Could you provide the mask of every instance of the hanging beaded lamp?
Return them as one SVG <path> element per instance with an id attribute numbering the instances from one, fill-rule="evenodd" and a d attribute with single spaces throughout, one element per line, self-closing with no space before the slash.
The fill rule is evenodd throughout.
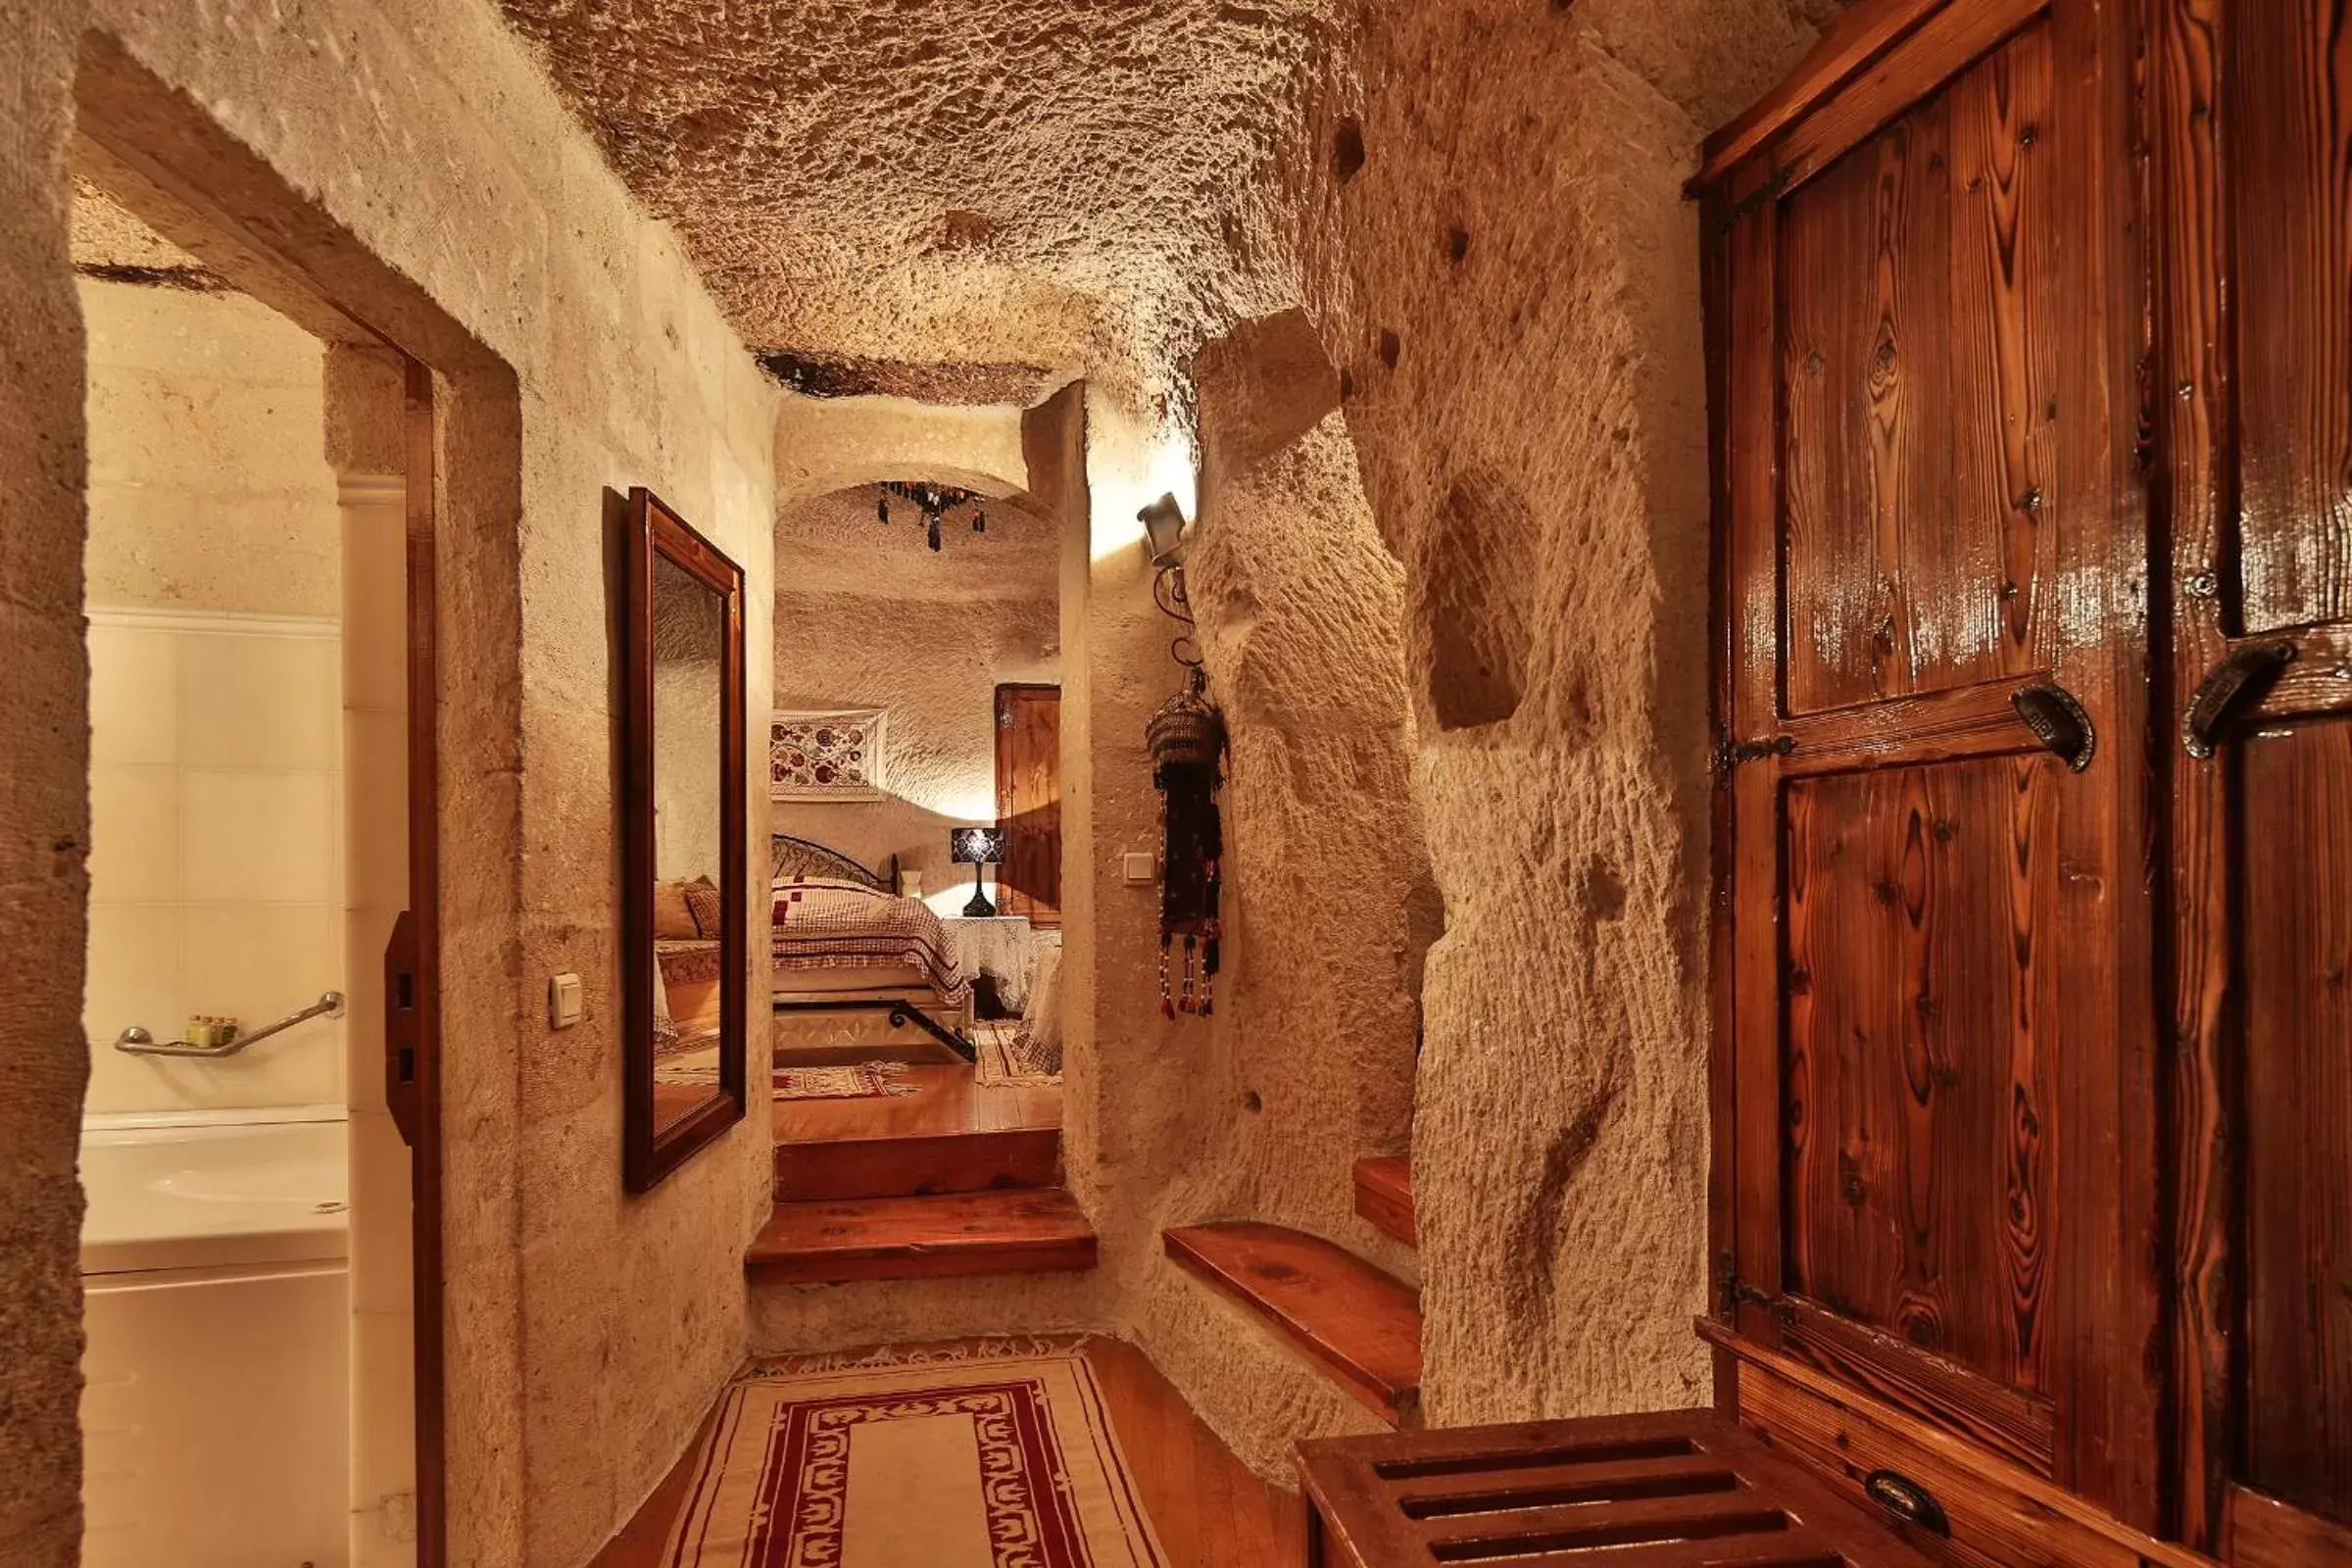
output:
<path id="1" fill-rule="evenodd" d="M 986 497 L 968 490 L 923 481 L 884 481 L 879 488 L 884 492 L 877 500 L 877 519 L 886 525 L 890 520 L 890 500 L 893 496 L 913 503 L 924 520 L 927 547 L 935 553 L 943 549 L 943 523 L 951 513 L 969 507 L 971 514 L 971 531 L 982 535 L 987 531 Z"/>

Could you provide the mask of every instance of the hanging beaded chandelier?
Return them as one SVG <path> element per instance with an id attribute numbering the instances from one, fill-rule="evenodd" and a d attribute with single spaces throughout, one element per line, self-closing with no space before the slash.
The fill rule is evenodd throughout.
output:
<path id="1" fill-rule="evenodd" d="M 985 506 L 986 498 L 976 492 L 929 482 L 885 481 L 879 487 L 886 493 L 877 500 L 877 518 L 886 525 L 890 520 L 890 498 L 894 496 L 914 504 L 924 520 L 928 548 L 936 553 L 943 548 L 942 526 L 949 514 L 967 507 L 971 509 L 971 532 L 985 535 L 987 524 Z"/>

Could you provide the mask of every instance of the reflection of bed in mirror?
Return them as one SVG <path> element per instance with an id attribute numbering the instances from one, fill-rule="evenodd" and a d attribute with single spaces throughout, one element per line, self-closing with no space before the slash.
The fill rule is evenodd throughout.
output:
<path id="1" fill-rule="evenodd" d="M 878 870 L 815 842 L 778 833 L 771 843 L 774 1054 L 778 1066 L 867 1060 L 939 1061 L 973 1058 L 968 1020 L 972 991 L 955 947 L 935 913 L 919 900 L 898 896 L 898 858 Z"/>
<path id="2" fill-rule="evenodd" d="M 743 1115 L 747 1104 L 745 1053 L 750 896 L 743 840 L 745 816 L 742 576 L 740 567 L 642 488 L 628 502 L 623 760 L 622 913 L 628 956 L 624 969 L 624 1181 L 630 1192 L 645 1192 Z"/>

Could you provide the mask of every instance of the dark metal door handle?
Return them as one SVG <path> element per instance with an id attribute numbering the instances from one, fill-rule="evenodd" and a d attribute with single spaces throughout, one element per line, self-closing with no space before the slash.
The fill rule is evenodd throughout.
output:
<path id="1" fill-rule="evenodd" d="M 2186 707 L 2182 721 L 2183 747 L 2193 759 L 2212 758 L 2220 732 L 2234 711 L 2261 693 L 2279 670 L 2296 658 L 2297 651 L 2292 641 L 2278 641 L 2239 643 L 2206 674 Z"/>
<path id="2" fill-rule="evenodd" d="M 2062 760 L 2072 771 L 2081 772 L 2088 767 L 2096 751 L 2096 731 L 2088 714 L 2077 699 L 2058 684 L 2044 682 L 2027 686 L 2012 694 L 2012 708 L 2043 747 Z"/>
<path id="3" fill-rule="evenodd" d="M 1948 1518 L 1940 1504 L 1928 1490 L 1908 1477 L 1890 1469 L 1877 1469 L 1864 1476 L 1863 1487 L 1868 1496 L 1907 1522 L 1936 1534 L 1948 1537 L 1950 1533 Z"/>
<path id="4" fill-rule="evenodd" d="M 1727 1282 L 1726 1291 L 1733 1312 L 1741 1304 L 1753 1305 L 1763 1309 L 1785 1324 L 1793 1324 L 1797 1318 L 1797 1310 L 1783 1298 L 1764 1292 L 1734 1279 Z"/>

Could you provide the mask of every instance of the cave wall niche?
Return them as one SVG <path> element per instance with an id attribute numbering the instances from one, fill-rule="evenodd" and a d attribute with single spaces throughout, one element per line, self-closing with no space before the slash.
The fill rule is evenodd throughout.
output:
<path id="1" fill-rule="evenodd" d="M 1443 731 L 1471 729 L 1507 720 L 1518 710 L 1525 688 L 1536 574 L 1530 570 L 1537 522 L 1529 506 L 1495 476 L 1472 473 L 1454 482 L 1446 493 L 1426 533 L 1409 594 L 1422 694 L 1437 727 Z"/>
<path id="2" fill-rule="evenodd" d="M 1309 145 L 1361 147 L 1345 172 L 1319 156 L 1300 169 L 1303 305 L 1347 383 L 1346 421 L 1377 528 L 1406 574 L 1408 686 L 1419 716 L 1412 776 L 1445 924 L 1426 956 L 1412 1145 L 1424 1286 L 1424 1415 L 1435 1426 L 1704 1403 L 1708 1362 L 1688 1325 L 1705 1299 L 1707 451 L 1696 211 L 1681 197 L 1705 133 L 1774 84 L 1837 8 L 1823 0 L 1580 0 L 1574 7 L 1468 1 L 1367 9 L 1309 114 Z"/>

